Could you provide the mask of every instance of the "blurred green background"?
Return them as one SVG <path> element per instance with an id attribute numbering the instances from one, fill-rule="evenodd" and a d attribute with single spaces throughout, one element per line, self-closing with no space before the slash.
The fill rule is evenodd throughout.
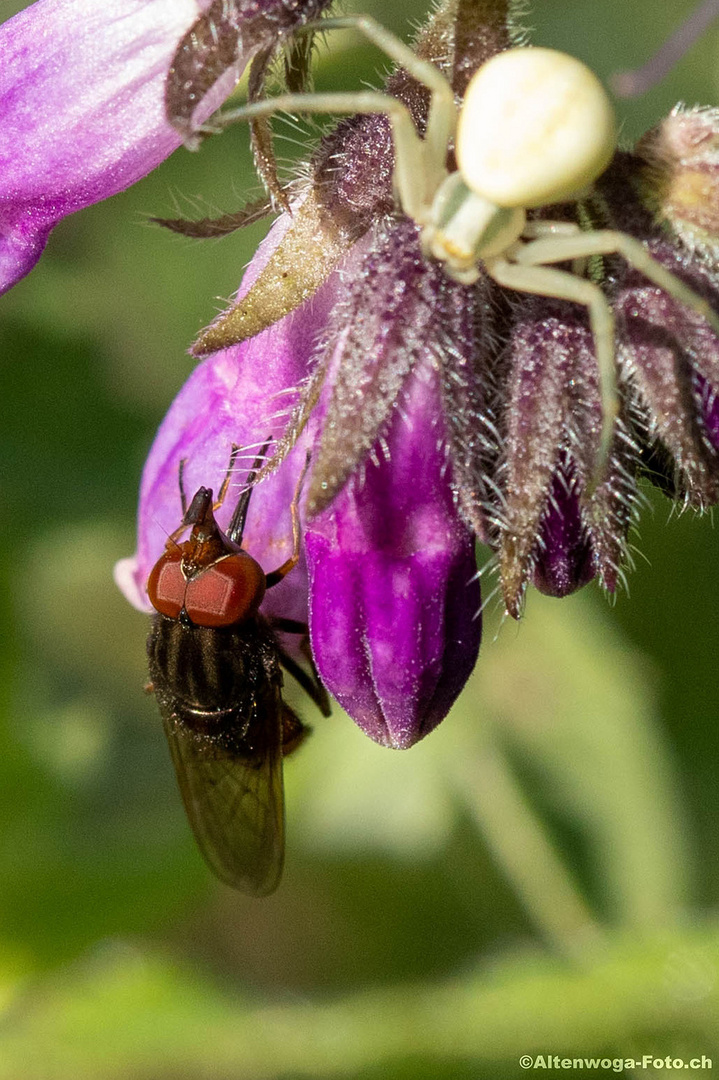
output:
<path id="1" fill-rule="evenodd" d="M 478 671 L 450 717 L 425 743 L 402 755 L 375 747 L 341 713 L 313 720 L 314 736 L 286 769 L 289 856 L 280 892 L 261 902 L 241 897 L 213 880 L 199 858 L 183 814 L 154 702 L 143 695 L 146 618 L 130 609 L 111 583 L 113 562 L 133 550 L 135 502 L 142 462 L 163 413 L 192 367 L 186 346 L 233 291 L 264 227 L 219 241 L 185 241 L 146 224 L 149 215 L 202 214 L 234 209 L 257 190 L 241 127 L 189 154 L 182 150 L 135 188 L 58 225 L 39 266 L 1 302 L 2 610 L 6 627 L 0 664 L 0 1080 L 324 1077 L 472 1080 L 520 1076 L 519 1055 L 719 1058 L 719 735 L 717 538 L 710 518 L 679 517 L 652 491 L 637 538 L 637 570 L 613 607 L 592 586 L 562 604 L 532 595 L 523 625 L 502 625 L 491 609 Z M 687 0 L 537 0 L 526 18 L 535 42 L 569 50 L 603 75 L 642 64 L 694 5 Z M 699 42 L 664 83 L 638 102 L 619 104 L 627 140 L 637 136 L 679 100 L 716 104 L 719 98 L 719 23 Z M 357 86 L 385 65 L 376 53 L 341 38 L 320 56 L 319 85 Z M 418 0 L 358 3 L 404 34 L 428 7 Z M 26 6 L 6 1 L 0 15 Z"/>

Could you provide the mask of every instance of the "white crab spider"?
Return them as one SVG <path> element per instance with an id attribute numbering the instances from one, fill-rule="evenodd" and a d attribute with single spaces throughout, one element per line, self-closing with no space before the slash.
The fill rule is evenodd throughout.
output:
<path id="1" fill-rule="evenodd" d="M 472 76 L 459 112 L 451 85 L 434 65 L 422 59 L 394 35 L 368 16 L 347 16 L 304 25 L 298 32 L 354 27 L 431 91 L 430 107 L 424 138 L 418 134 L 409 110 L 397 99 L 379 92 L 286 94 L 224 113 L 222 124 L 269 115 L 277 111 L 386 114 L 391 122 L 395 147 L 395 188 L 402 211 L 422 227 L 422 250 L 443 262 L 450 277 L 471 284 L 483 270 L 503 287 L 574 302 L 587 307 L 595 343 L 603 418 L 596 468 L 587 495 L 601 478 L 610 451 L 618 409 L 613 314 L 601 288 L 581 275 L 582 262 L 591 256 L 618 254 L 662 289 L 700 314 L 719 335 L 719 319 L 707 302 L 651 257 L 641 242 L 625 234 L 609 230 L 584 231 L 572 222 L 526 221 L 526 210 L 579 199 L 608 166 L 616 147 L 616 126 L 612 106 L 600 82 L 584 64 L 566 54 L 543 48 L 514 48 L 495 55 Z M 448 174 L 446 164 L 451 141 L 455 144 L 458 171 Z M 579 273 L 555 269 L 550 264 L 570 261 Z"/>

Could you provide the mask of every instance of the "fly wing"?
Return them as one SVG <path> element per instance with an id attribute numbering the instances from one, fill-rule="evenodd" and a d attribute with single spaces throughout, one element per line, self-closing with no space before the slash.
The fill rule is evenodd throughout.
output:
<path id="1" fill-rule="evenodd" d="M 282 763 L 282 703 L 278 686 L 266 686 L 263 702 L 255 701 L 245 735 L 234 743 L 204 739 L 165 716 L 164 724 L 185 808 L 197 842 L 208 865 L 222 881 L 250 895 L 261 896 L 273 893 L 280 881 L 284 857 L 284 817 Z"/>

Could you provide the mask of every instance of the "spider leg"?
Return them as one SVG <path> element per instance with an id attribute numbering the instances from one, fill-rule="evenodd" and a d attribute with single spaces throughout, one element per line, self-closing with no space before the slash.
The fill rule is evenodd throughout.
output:
<path id="1" fill-rule="evenodd" d="M 434 65 L 420 58 L 398 38 L 368 16 L 348 16 L 314 22 L 297 29 L 296 34 L 339 28 L 354 28 L 362 33 L 431 91 L 431 102 L 425 137 L 419 136 L 410 112 L 402 102 L 389 95 L 372 91 L 300 94 L 284 94 L 224 112 L 210 125 L 200 129 L 206 132 L 221 130 L 230 123 L 267 117 L 279 111 L 306 113 L 385 114 L 391 123 L 395 147 L 395 182 L 401 206 L 408 216 L 422 224 L 427 220 L 433 196 L 446 175 L 446 160 L 449 143 L 455 131 L 457 114 L 451 85 Z"/>
<path id="2" fill-rule="evenodd" d="M 528 239 L 533 239 L 550 236 L 575 236 L 581 233 L 581 227 L 577 224 L 573 222 L 537 219 L 527 221 L 522 233 L 522 237 Z"/>
<path id="3" fill-rule="evenodd" d="M 522 239 L 534 239 L 551 236 L 575 236 L 583 231 L 577 223 L 571 222 L 539 219 L 526 222 L 522 235 Z M 580 277 L 586 276 L 588 265 L 588 258 L 578 258 L 572 260 L 572 273 Z"/>
<path id="4" fill-rule="evenodd" d="M 547 269 L 547 263 L 588 258 L 592 256 L 618 254 L 661 289 L 705 319 L 714 332 L 719 336 L 719 317 L 708 302 L 651 256 L 642 243 L 626 234 L 610 230 L 597 230 L 569 235 L 554 235 L 534 240 L 526 245 L 517 244 L 511 251 L 512 265 L 522 269 L 532 269 L 544 275 L 547 287 L 550 273 L 556 277 L 562 272 Z M 595 341 L 604 416 L 598 466 L 589 494 L 596 486 L 607 459 L 611 443 L 612 429 L 617 410 L 616 376 L 614 360 L 613 314 L 597 285 L 573 278 L 586 291 L 587 299 L 581 299 L 577 285 L 574 292 L 549 293 L 543 288 L 524 287 L 517 284 L 513 286 L 523 291 L 533 291 L 545 295 L 555 295 L 585 303 L 589 309 Z M 573 275 L 562 275 L 571 280 Z M 500 272 L 507 276 L 503 267 Z M 610 409 L 610 395 L 613 405 Z"/>
<path id="5" fill-rule="evenodd" d="M 395 146 L 395 181 L 401 205 L 405 212 L 415 220 L 425 221 L 437 183 L 438 166 L 429 160 L 429 149 L 417 132 L 410 112 L 400 101 L 388 95 L 373 91 L 300 94 L 284 94 L 222 113 L 214 120 L 212 130 L 217 131 L 232 123 L 269 116 L 277 112 L 300 113 L 328 113 L 365 114 L 381 113 L 388 116 L 392 127 Z"/>
<path id="6" fill-rule="evenodd" d="M 597 255 L 619 254 L 631 265 L 664 291 L 690 308 L 707 321 L 715 333 L 719 334 L 719 318 L 708 302 L 652 257 L 641 242 L 623 233 L 610 230 L 597 230 L 570 236 L 540 239 L 525 246 L 513 258 L 523 264 L 544 264 Z"/>
<path id="7" fill-rule="evenodd" d="M 420 57 L 398 37 L 371 17 L 366 15 L 352 15 L 323 19 L 297 29 L 299 33 L 337 29 L 353 29 L 357 30 L 431 92 L 431 100 L 425 135 L 425 140 L 431 159 L 439 161 L 443 170 L 449 142 L 455 131 L 457 114 L 452 87 L 436 66 Z"/>
<path id="8" fill-rule="evenodd" d="M 276 156 L 274 151 L 272 130 L 268 118 L 261 118 L 250 122 L 250 138 L 255 168 L 262 183 L 274 206 L 284 211 L 289 211 L 289 199 L 278 177 Z M 257 53 L 251 62 L 248 83 L 248 102 L 254 102 L 263 99 L 268 70 L 276 52 L 275 44 Z"/>
<path id="9" fill-rule="evenodd" d="M 602 424 L 597 458 L 592 475 L 589 479 L 585 493 L 589 498 L 603 478 L 613 439 L 615 423 L 619 409 L 614 342 L 614 319 L 612 311 L 601 289 L 593 283 L 570 273 L 539 265 L 526 265 L 497 256 L 483 261 L 489 275 L 501 285 L 519 291 L 566 300 L 584 305 L 588 309 L 595 346 L 602 413 Z M 511 250 L 512 259 L 516 259 L 547 241 L 540 240 L 525 246 L 515 245 Z M 566 242 L 563 237 L 547 242 L 558 246 Z M 576 258 L 584 253 L 577 250 Z M 564 258 L 574 258 L 573 253 Z"/>

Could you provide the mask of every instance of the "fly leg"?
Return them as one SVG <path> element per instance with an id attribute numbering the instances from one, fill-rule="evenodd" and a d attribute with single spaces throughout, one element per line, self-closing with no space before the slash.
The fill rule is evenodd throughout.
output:
<path id="1" fill-rule="evenodd" d="M 182 513 L 182 523 L 169 537 L 169 542 L 175 542 L 187 527 L 187 519 L 188 504 L 184 481 L 184 475 L 187 459 L 183 457 L 180 461 L 178 471 L 178 482 Z M 229 464 L 222 482 L 217 499 L 212 508 L 213 512 L 220 508 L 225 499 L 240 447 L 233 443 Z"/>
<path id="2" fill-rule="evenodd" d="M 239 499 L 228 526 L 226 534 L 231 541 L 241 546 L 249 503 L 257 473 L 264 459 L 271 440 L 271 435 L 265 442 L 255 460 L 246 480 L 246 486 Z M 229 478 L 230 469 L 225 480 Z"/>
<path id="3" fill-rule="evenodd" d="M 283 666 L 304 690 L 325 717 L 331 716 L 331 708 L 328 694 L 321 682 L 311 653 L 308 637 L 304 626 L 305 635 L 300 647 L 307 660 L 311 670 L 311 675 L 290 655 L 277 643 L 279 659 Z M 286 620 L 270 621 L 275 629 L 283 629 L 277 624 Z"/>
<path id="4" fill-rule="evenodd" d="M 286 757 L 297 749 L 311 731 L 310 727 L 306 726 L 288 705 L 283 702 L 281 721 L 282 731 L 282 756 Z"/>

